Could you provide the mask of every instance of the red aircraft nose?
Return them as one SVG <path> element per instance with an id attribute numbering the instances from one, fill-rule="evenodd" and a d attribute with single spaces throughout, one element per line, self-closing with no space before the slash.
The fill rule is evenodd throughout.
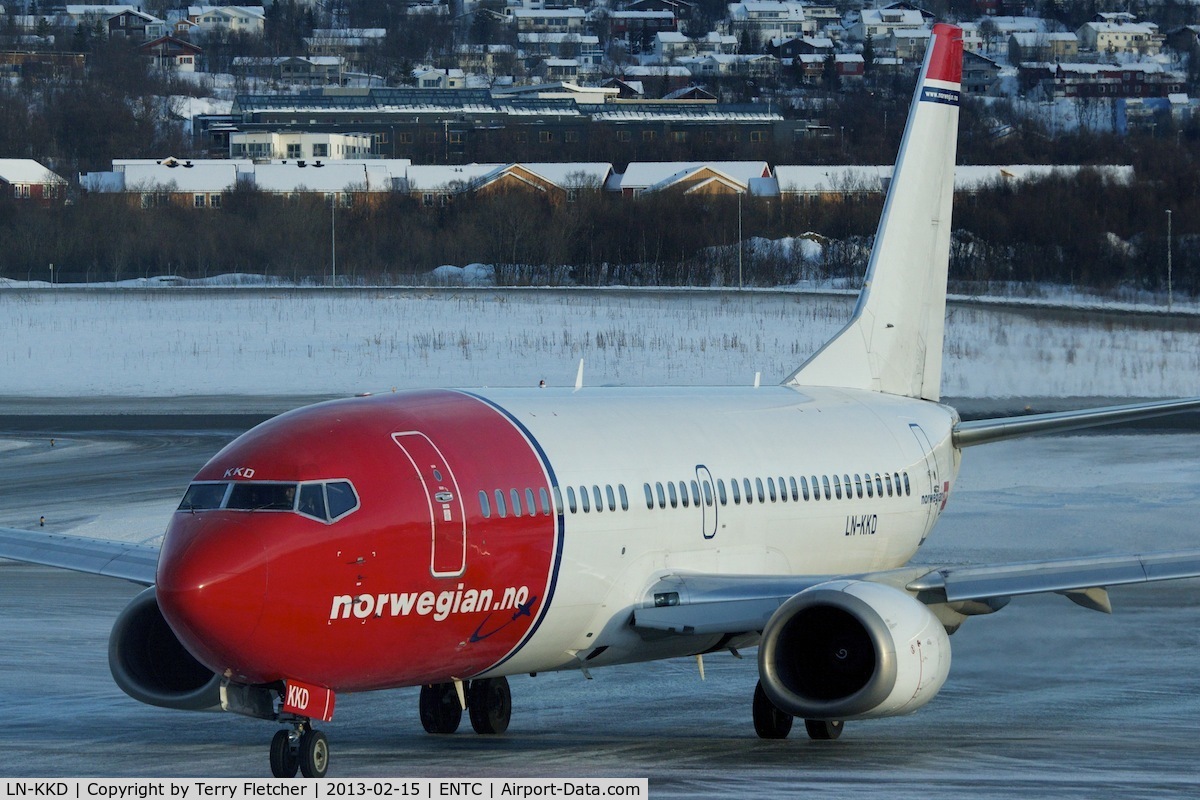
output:
<path id="1" fill-rule="evenodd" d="M 210 669 L 245 682 L 260 682 L 269 679 L 252 673 L 253 649 L 264 605 L 268 571 L 261 527 L 270 527 L 271 514 L 242 514 L 213 511 L 193 514 L 176 513 L 165 538 L 158 565 L 156 591 L 161 612 L 185 647 Z"/>

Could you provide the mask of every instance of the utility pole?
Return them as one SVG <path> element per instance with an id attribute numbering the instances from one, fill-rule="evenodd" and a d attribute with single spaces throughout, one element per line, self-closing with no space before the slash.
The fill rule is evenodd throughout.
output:
<path id="1" fill-rule="evenodd" d="M 336 215 L 337 193 L 334 193 L 331 197 L 331 256 L 332 278 L 332 285 L 336 288 Z"/>
<path id="2" fill-rule="evenodd" d="M 1173 304 L 1173 286 L 1172 263 L 1172 210 L 1166 209 L 1167 227 L 1167 272 L 1168 294 L 1168 313 L 1171 313 Z"/>

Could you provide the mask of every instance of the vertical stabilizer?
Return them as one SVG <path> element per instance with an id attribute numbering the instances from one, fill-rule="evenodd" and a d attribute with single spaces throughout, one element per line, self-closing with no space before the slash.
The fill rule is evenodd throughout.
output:
<path id="1" fill-rule="evenodd" d="M 850 323 L 796 371 L 784 383 L 857 388 L 932 400 L 939 400 L 959 99 L 962 65 L 962 30 L 956 26 L 937 24 L 934 31 L 917 86 L 867 270 L 865 282 Z"/>

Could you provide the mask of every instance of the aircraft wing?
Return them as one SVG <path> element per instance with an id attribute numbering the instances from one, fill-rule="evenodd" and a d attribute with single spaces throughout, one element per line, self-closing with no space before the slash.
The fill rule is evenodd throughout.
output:
<path id="1" fill-rule="evenodd" d="M 635 609 L 632 624 L 637 629 L 684 634 L 731 634 L 761 631 L 776 609 L 796 593 L 831 580 L 854 579 L 884 583 L 907 591 L 928 605 L 977 601 L 993 610 L 1001 608 L 1011 597 L 1039 593 L 1060 593 L 1085 608 L 1111 613 L 1107 587 L 1166 580 L 1200 577 L 1200 550 L 1131 555 L 1105 556 L 979 566 L 910 566 L 886 572 L 839 576 L 728 576 L 693 574 L 673 574 L 662 577 L 647 591 L 641 607 Z"/>
<path id="2" fill-rule="evenodd" d="M 0 528 L 0 558 L 67 569 L 90 574 L 123 579 L 146 586 L 154 585 L 159 551 L 157 547 L 147 545 L 21 530 L 9 528 Z"/>

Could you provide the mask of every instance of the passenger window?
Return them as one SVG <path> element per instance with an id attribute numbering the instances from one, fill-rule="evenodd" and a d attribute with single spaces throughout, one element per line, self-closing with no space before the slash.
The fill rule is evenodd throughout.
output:
<path id="1" fill-rule="evenodd" d="M 794 476 L 789 476 L 789 484 L 791 495 L 793 501 L 799 501 L 800 497 L 797 482 Z"/>
<path id="2" fill-rule="evenodd" d="M 727 505 L 727 498 L 726 487 L 723 479 L 717 479 L 717 490 L 719 502 L 721 506 Z"/>
<path id="3" fill-rule="evenodd" d="M 626 511 L 629 510 L 629 502 L 627 492 L 623 484 L 619 484 L 618 489 L 622 510 Z"/>
<path id="4" fill-rule="evenodd" d="M 851 480 L 849 474 L 843 474 L 843 481 L 845 489 L 845 495 L 846 499 L 853 499 L 853 490 Z"/>
<path id="5" fill-rule="evenodd" d="M 580 486 L 579 489 L 581 508 L 584 513 L 590 512 L 590 500 L 587 488 L 586 486 Z"/>
<path id="6" fill-rule="evenodd" d="M 608 507 L 610 511 L 616 511 L 616 504 L 614 491 L 612 485 L 605 485 L 605 492 L 608 502 Z"/>
<path id="7" fill-rule="evenodd" d="M 678 499 L 675 484 L 669 481 L 667 485 L 671 508 L 678 508 Z"/>
<path id="8" fill-rule="evenodd" d="M 892 498 L 893 495 L 893 486 L 891 476 L 891 474 L 885 474 L 884 476 L 886 484 L 887 491 L 887 495 Z"/>
<path id="9" fill-rule="evenodd" d="M 489 519 L 491 515 L 491 510 L 490 505 L 486 491 L 479 491 L 479 498 L 482 516 Z"/>
<path id="10" fill-rule="evenodd" d="M 319 484 L 305 484 L 300 487 L 300 497 L 298 507 L 298 511 L 302 514 L 314 517 L 323 521 L 327 520 L 326 508 L 324 492 L 324 485 Z"/>
<path id="11" fill-rule="evenodd" d="M 705 506 L 712 507 L 714 503 L 712 487 L 709 481 L 705 480 L 701 485 Z"/>
<path id="12" fill-rule="evenodd" d="M 744 495 L 748 504 L 753 502 L 753 495 L 750 480 L 744 477 L 743 481 Z"/>
<path id="13" fill-rule="evenodd" d="M 879 473 L 876 473 L 874 477 L 875 484 L 876 488 L 876 493 L 878 497 L 883 497 L 884 495 L 883 481 Z"/>
<path id="14" fill-rule="evenodd" d="M 911 493 L 908 474 L 903 472 L 903 478 L 905 493 L 908 497 Z"/>
<path id="15" fill-rule="evenodd" d="M 560 513 L 564 512 L 565 507 L 563 502 L 563 498 L 561 488 L 558 486 L 554 486 L 553 489 L 555 504 Z"/>
<path id="16" fill-rule="evenodd" d="M 694 506 L 699 507 L 700 503 L 700 490 L 697 481 L 693 480 L 690 482 L 692 501 Z"/>
<path id="17" fill-rule="evenodd" d="M 544 515 L 550 515 L 551 511 L 548 492 L 545 487 L 539 487 L 539 496 L 541 512 Z"/>
<path id="18" fill-rule="evenodd" d="M 768 493 L 771 502 L 776 502 L 777 500 L 776 486 L 773 478 L 768 476 L 766 483 L 767 483 Z"/>
<path id="19" fill-rule="evenodd" d="M 740 506 L 741 502 L 740 486 L 737 479 L 731 479 L 730 486 L 734 503 Z"/>
<path id="20" fill-rule="evenodd" d="M 868 498 L 874 497 L 873 489 L 873 485 L 871 476 L 869 473 L 865 475 L 865 482 L 866 494 Z"/>
<path id="21" fill-rule="evenodd" d="M 534 495 L 532 489 L 528 488 L 525 490 L 526 512 L 529 516 L 535 516 L 537 512 L 535 504 Z"/>
<path id="22" fill-rule="evenodd" d="M 854 477 L 856 493 L 857 498 L 861 499 L 863 496 L 863 487 L 861 478 L 861 474 L 855 474 Z"/>
<path id="23" fill-rule="evenodd" d="M 510 490 L 511 508 L 513 516 L 520 516 L 522 512 L 521 509 L 520 495 L 517 489 L 514 488 Z"/>
<path id="24" fill-rule="evenodd" d="M 186 511 L 211 510 L 220 508 L 229 485 L 228 483 L 195 483 L 190 485 L 177 510 Z"/>
<path id="25" fill-rule="evenodd" d="M 507 510 L 505 502 L 504 494 L 502 490 L 497 489 L 494 492 L 496 503 L 497 512 L 499 517 L 504 518 L 507 516 Z"/>
<path id="26" fill-rule="evenodd" d="M 833 477 L 833 482 L 834 494 L 837 499 L 842 499 L 843 495 L 841 482 L 838 475 L 834 474 Z"/>
<path id="27" fill-rule="evenodd" d="M 645 483 L 644 486 L 647 508 L 652 510 L 654 507 L 654 500 L 651 487 L 649 483 Z"/>
<path id="28" fill-rule="evenodd" d="M 893 479 L 895 486 L 896 496 L 902 496 L 902 490 L 900 477 L 899 473 L 893 473 Z"/>
<path id="29" fill-rule="evenodd" d="M 689 507 L 689 498 L 687 484 L 683 481 L 679 481 L 678 484 L 679 490 L 681 497 L 681 503 L 684 508 Z"/>
<path id="30" fill-rule="evenodd" d="M 597 485 L 593 485 L 594 506 L 597 513 L 604 511 L 604 505 L 602 499 L 601 488 Z"/>
<path id="31" fill-rule="evenodd" d="M 569 509 L 571 513 L 577 513 L 577 502 L 574 487 L 568 486 L 566 491 L 569 505 Z"/>
<path id="32" fill-rule="evenodd" d="M 824 492 L 824 499 L 828 500 L 832 499 L 831 489 L 828 475 L 821 475 L 821 481 Z"/>
<path id="33" fill-rule="evenodd" d="M 659 508 L 666 508 L 666 500 L 663 485 L 661 482 L 656 482 L 656 492 Z"/>
<path id="34" fill-rule="evenodd" d="M 816 501 L 820 501 L 820 490 L 818 481 L 816 476 L 812 476 L 811 483 L 812 495 L 812 499 Z M 802 482 L 806 500 L 809 500 L 807 479 L 802 477 Z"/>

